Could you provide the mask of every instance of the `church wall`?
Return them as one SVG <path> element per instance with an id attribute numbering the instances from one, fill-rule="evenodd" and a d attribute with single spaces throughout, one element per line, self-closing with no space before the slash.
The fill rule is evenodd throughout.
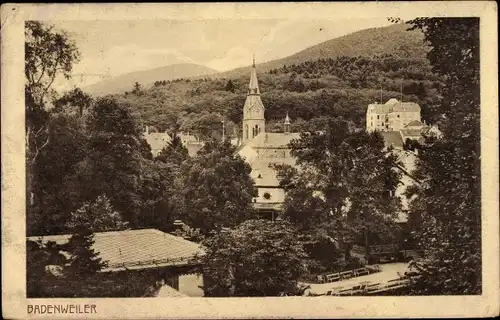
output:
<path id="1" fill-rule="evenodd" d="M 260 132 L 265 132 L 265 120 L 263 119 L 244 119 L 243 122 L 243 142 L 250 140 Z M 258 130 L 256 135 L 252 129 L 253 127 L 255 130 L 256 126 Z"/>
<path id="2" fill-rule="evenodd" d="M 285 193 L 283 189 L 282 188 L 274 187 L 258 187 L 258 197 L 255 198 L 256 202 L 261 203 L 277 203 L 284 202 L 285 198 Z M 268 196 L 265 194 L 269 194 L 269 198 L 265 198 Z"/>

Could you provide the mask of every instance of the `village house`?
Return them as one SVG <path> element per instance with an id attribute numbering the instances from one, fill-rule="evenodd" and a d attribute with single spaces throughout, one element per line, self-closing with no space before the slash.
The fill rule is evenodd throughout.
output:
<path id="1" fill-rule="evenodd" d="M 163 148 L 167 145 L 172 141 L 172 137 L 166 132 L 159 132 L 151 130 L 149 126 L 146 126 L 143 136 L 149 145 L 150 145 L 153 157 L 157 157 Z M 203 147 L 203 142 L 193 135 L 188 132 L 179 132 L 178 135 L 181 140 L 182 144 L 186 147 L 190 156 L 195 156 L 199 150 Z"/>
<path id="2" fill-rule="evenodd" d="M 143 281 L 142 278 L 154 277 L 166 287 L 161 291 L 170 290 L 171 296 L 176 292 L 188 296 L 203 296 L 203 291 L 200 287 L 203 283 L 203 278 L 199 275 L 201 271 L 201 264 L 200 259 L 205 253 L 202 246 L 186 239 L 154 229 L 139 229 L 133 230 L 98 232 L 94 233 L 94 243 L 91 248 L 99 253 L 99 258 L 108 263 L 106 267 L 99 271 L 96 277 L 103 279 L 126 283 L 130 281 Z M 70 234 L 62 235 L 33 236 L 27 238 L 27 241 L 39 242 L 46 245 L 49 241 L 61 245 L 67 243 L 71 236 Z M 47 271 L 60 277 L 55 266 L 46 266 Z M 60 254 L 67 255 L 63 250 Z"/>

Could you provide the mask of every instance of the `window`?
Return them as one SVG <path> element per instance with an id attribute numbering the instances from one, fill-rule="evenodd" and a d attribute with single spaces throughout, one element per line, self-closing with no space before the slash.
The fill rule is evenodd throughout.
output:
<path id="1" fill-rule="evenodd" d="M 264 199 L 269 200 L 271 197 L 270 193 L 266 192 L 263 194 Z"/>
<path id="2" fill-rule="evenodd" d="M 397 118 L 400 118 L 400 115 L 398 113 Z"/>
<path id="3" fill-rule="evenodd" d="M 377 119 L 380 119 L 380 117 L 381 116 L 377 115 Z"/>

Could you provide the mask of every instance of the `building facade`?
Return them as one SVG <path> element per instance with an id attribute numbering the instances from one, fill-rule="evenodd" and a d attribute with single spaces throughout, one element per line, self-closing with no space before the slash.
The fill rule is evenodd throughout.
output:
<path id="1" fill-rule="evenodd" d="M 366 127 L 369 132 L 377 130 L 382 131 L 398 131 L 402 129 L 407 125 L 413 121 L 421 122 L 421 109 L 418 104 L 411 102 L 402 102 L 395 99 L 391 99 L 384 104 L 373 103 L 368 106 L 366 116 Z"/>

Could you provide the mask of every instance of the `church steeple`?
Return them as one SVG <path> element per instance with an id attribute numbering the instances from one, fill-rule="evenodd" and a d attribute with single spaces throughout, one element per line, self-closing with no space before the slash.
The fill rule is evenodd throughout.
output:
<path id="1" fill-rule="evenodd" d="M 253 63 L 252 67 L 250 80 L 248 90 L 249 88 L 248 93 L 250 95 L 260 95 L 260 92 L 258 84 L 256 69 L 255 64 L 255 55 L 253 58 Z"/>
<path id="2" fill-rule="evenodd" d="M 261 99 L 258 83 L 254 56 L 253 60 L 247 97 L 243 109 L 243 137 L 242 142 L 245 143 L 253 138 L 262 132 L 265 132 L 265 116 L 264 118 L 265 108 Z"/>

